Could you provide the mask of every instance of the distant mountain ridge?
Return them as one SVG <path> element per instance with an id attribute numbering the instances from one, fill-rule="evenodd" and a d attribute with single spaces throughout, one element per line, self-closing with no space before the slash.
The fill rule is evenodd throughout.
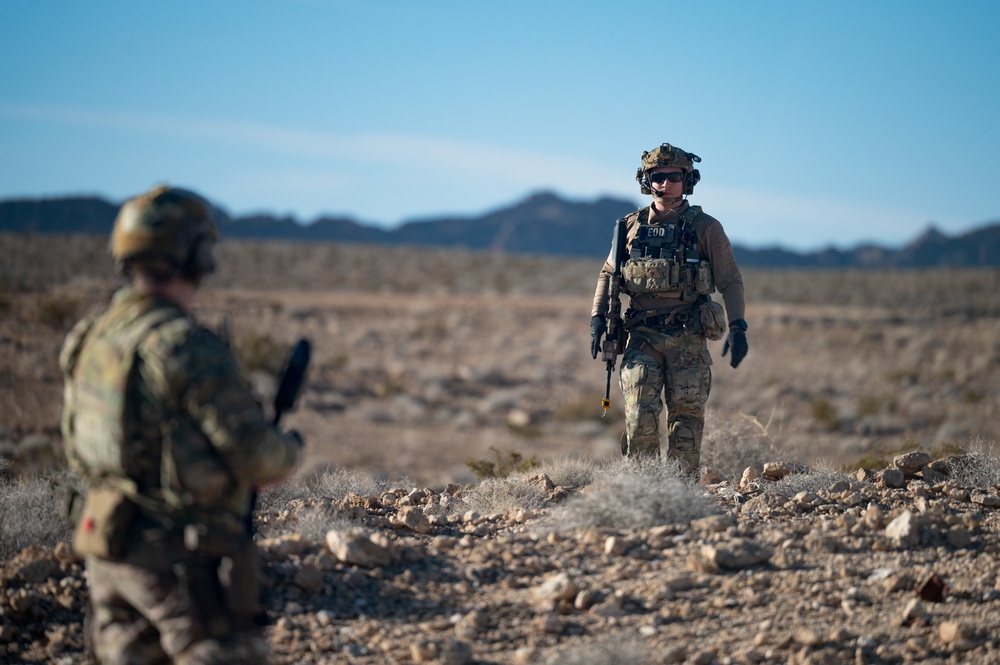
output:
<path id="1" fill-rule="evenodd" d="M 217 207 L 222 235 L 228 238 L 453 247 L 518 253 L 602 257 L 609 251 L 613 221 L 639 207 L 632 201 L 604 197 L 592 202 L 573 202 L 549 192 L 538 192 L 513 205 L 478 216 L 430 218 L 410 221 L 389 229 L 363 224 L 346 217 L 323 216 L 305 225 L 291 217 L 262 214 L 233 217 Z M 733 246 L 740 266 L 774 268 L 852 268 L 983 267 L 1000 265 L 1000 221 L 957 236 L 947 236 L 932 227 L 901 249 L 890 249 L 870 244 L 844 250 L 831 248 L 809 253 L 795 252 L 778 247 L 758 249 Z M 74 197 L 0 200 L 0 231 L 43 233 L 109 233 L 120 206 L 98 197 Z"/>

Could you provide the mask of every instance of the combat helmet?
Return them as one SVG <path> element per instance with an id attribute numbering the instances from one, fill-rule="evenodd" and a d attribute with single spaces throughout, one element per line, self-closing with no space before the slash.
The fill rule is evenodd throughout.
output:
<path id="1" fill-rule="evenodd" d="M 129 275 L 133 267 L 140 266 L 154 276 L 164 279 L 178 273 L 194 282 L 214 271 L 216 266 L 212 247 L 218 236 L 210 204 L 200 196 L 188 190 L 161 185 L 124 203 L 116 219 L 110 241 L 109 248 L 119 274 Z"/>
<path id="2" fill-rule="evenodd" d="M 688 174 L 685 179 L 684 194 L 689 196 L 693 191 L 694 187 L 700 180 L 700 172 L 694 168 L 694 163 L 701 162 L 701 158 L 697 155 L 685 151 L 668 143 L 664 143 L 650 151 L 643 151 L 641 158 L 641 165 L 636 172 L 636 179 L 640 185 L 641 193 L 647 195 L 652 193 L 647 175 L 650 170 L 661 167 L 675 167 L 681 169 Z"/>

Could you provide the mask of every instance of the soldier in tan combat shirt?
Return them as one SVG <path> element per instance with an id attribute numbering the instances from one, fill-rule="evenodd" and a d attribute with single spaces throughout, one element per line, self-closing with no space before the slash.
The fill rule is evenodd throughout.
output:
<path id="1" fill-rule="evenodd" d="M 296 467 L 302 440 L 272 427 L 250 390 L 227 343 L 194 320 L 190 309 L 203 277 L 213 271 L 216 231 L 208 204 L 200 197 L 182 189 L 159 187 L 123 204 L 109 244 L 117 269 L 128 281 L 105 310 L 78 323 L 66 340 L 59 360 L 65 376 L 65 402 L 62 424 L 68 460 L 87 482 L 87 493 L 70 513 L 75 525 L 72 545 L 85 559 L 91 599 L 87 630 L 89 647 L 99 663 L 263 664 L 268 660 L 258 597 L 256 548 L 246 526 L 253 488 L 283 479 Z"/>
<path id="2" fill-rule="evenodd" d="M 722 355 L 731 352 L 730 364 L 735 369 L 748 352 L 743 281 L 729 241 L 720 222 L 686 201 L 701 177 L 694 165 L 700 157 L 665 143 L 644 153 L 636 177 L 643 194 L 653 194 L 652 204 L 625 217 L 626 243 L 619 257 L 609 256 L 600 273 L 592 310 L 592 355 L 596 359 L 608 328 L 609 282 L 619 263 L 621 291 L 628 295 L 630 303 L 622 324 L 628 336 L 621 365 L 620 382 L 625 402 L 626 428 L 621 451 L 630 457 L 660 453 L 660 414 L 666 404 L 668 457 L 678 460 L 692 477 L 700 477 L 700 452 L 706 404 L 710 391 L 712 361 L 705 339 L 721 339 L 728 332 Z M 710 297 L 716 289 L 721 293 L 726 311 Z"/>

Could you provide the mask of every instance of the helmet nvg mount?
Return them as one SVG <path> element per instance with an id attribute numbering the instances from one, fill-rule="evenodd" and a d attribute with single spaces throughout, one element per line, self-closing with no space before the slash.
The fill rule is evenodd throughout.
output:
<path id="1" fill-rule="evenodd" d="M 179 272 L 184 278 L 196 281 L 216 268 L 212 247 L 218 237 L 216 225 L 212 218 L 210 205 L 200 196 L 187 190 L 165 186 L 159 186 L 125 202 L 116 218 L 109 245 L 110 252 L 116 263 L 116 270 L 127 275 L 131 266 L 141 266 L 151 273 L 165 278 Z"/>
<path id="2" fill-rule="evenodd" d="M 700 180 L 700 172 L 694 168 L 694 163 L 701 162 L 701 158 L 697 155 L 685 151 L 668 143 L 664 143 L 650 151 L 643 151 L 641 159 L 641 167 L 637 169 L 636 178 L 640 185 L 641 193 L 647 195 L 652 193 L 648 177 L 648 172 L 656 168 L 665 167 L 676 167 L 688 174 L 684 182 L 684 195 L 690 195 L 693 191 L 694 187 Z"/>

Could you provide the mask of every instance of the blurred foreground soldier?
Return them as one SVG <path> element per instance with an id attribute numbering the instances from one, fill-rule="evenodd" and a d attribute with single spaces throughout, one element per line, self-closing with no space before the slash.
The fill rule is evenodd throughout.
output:
<path id="1" fill-rule="evenodd" d="M 66 340 L 60 359 L 65 376 L 65 401 L 62 425 L 68 460 L 87 482 L 87 494 L 72 507 L 74 549 L 85 557 L 92 609 L 86 636 L 99 663 L 263 664 L 268 659 L 262 629 L 256 546 L 245 526 L 253 488 L 283 479 L 296 467 L 301 440 L 272 428 L 242 375 L 228 344 L 193 319 L 190 309 L 203 277 L 213 271 L 216 228 L 205 200 L 182 189 L 159 187 L 123 204 L 109 242 L 116 269 L 127 281 L 104 311 L 78 323 Z"/>
<path id="2" fill-rule="evenodd" d="M 686 200 L 701 177 L 694 164 L 699 157 L 666 143 L 644 153 L 636 177 L 643 194 L 653 194 L 653 203 L 619 220 L 611 253 L 600 273 L 591 315 L 592 354 L 595 359 L 602 350 L 601 338 L 606 335 L 603 350 L 611 372 L 616 354 L 624 352 L 620 373 L 620 383 L 625 402 L 626 430 L 622 440 L 622 452 L 630 457 L 660 453 L 660 417 L 665 400 L 667 412 L 668 457 L 679 460 L 695 479 L 700 476 L 700 452 L 706 404 L 710 391 L 712 360 L 705 340 L 728 336 L 722 351 L 735 369 L 748 352 L 743 281 L 729 241 L 720 222 Z M 631 299 L 623 320 L 617 315 L 617 287 Z M 717 289 L 721 292 L 726 311 L 709 296 Z"/>

